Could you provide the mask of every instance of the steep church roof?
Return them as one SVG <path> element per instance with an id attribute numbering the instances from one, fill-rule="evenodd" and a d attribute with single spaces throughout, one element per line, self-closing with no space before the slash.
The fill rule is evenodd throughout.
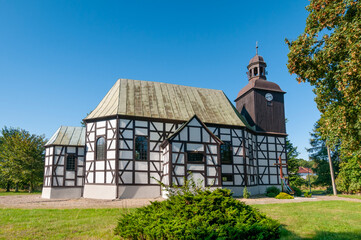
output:
<path id="1" fill-rule="evenodd" d="M 46 146 L 54 145 L 67 146 L 84 146 L 85 144 L 85 127 L 79 127 L 61 126 L 45 145 Z"/>
<path id="2" fill-rule="evenodd" d="M 119 79 L 109 91 L 99 104 L 84 120 L 94 119 L 118 115 L 123 116 L 131 116 L 175 120 L 187 121 L 196 114 L 202 122 L 206 123 L 227 125 L 246 126 L 241 116 L 226 96 L 223 91 L 185 86 L 165 83 L 125 79 Z"/>

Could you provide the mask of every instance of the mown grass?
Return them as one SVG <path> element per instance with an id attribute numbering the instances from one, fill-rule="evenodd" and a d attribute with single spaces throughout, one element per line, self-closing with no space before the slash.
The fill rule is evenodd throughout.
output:
<path id="1" fill-rule="evenodd" d="M 114 239 L 113 230 L 117 223 L 117 220 L 123 211 L 132 211 L 132 209 L 22 209 L 0 209 L 0 239 L 110 239 Z M 283 224 L 282 239 L 361 239 L 361 203 L 356 202 L 336 201 L 320 201 L 316 202 L 308 202 L 258 205 L 253 205 L 270 217 L 278 220 Z"/>
<path id="2" fill-rule="evenodd" d="M 267 215 L 272 218 L 279 220 L 283 226 L 282 239 L 361 239 L 361 203 L 341 201 L 320 201 L 316 202 L 310 202 L 292 203 L 257 205 L 252 205 L 259 209 Z"/>
<path id="3" fill-rule="evenodd" d="M 123 210 L 124 209 L 0 209 L 0 239 L 84 239 L 114 239 L 113 230 L 116 225 L 118 219 Z"/>
<path id="4" fill-rule="evenodd" d="M 27 191 L 17 191 L 19 192 L 12 191 L 8 192 L 0 190 L 0 196 L 6 196 L 19 195 L 34 194 L 41 194 L 41 192 L 39 191 L 34 192 L 30 193 Z"/>
<path id="5" fill-rule="evenodd" d="M 361 201 L 361 195 L 349 195 L 343 194 L 339 194 L 336 196 L 347 198 L 360 199 Z"/>

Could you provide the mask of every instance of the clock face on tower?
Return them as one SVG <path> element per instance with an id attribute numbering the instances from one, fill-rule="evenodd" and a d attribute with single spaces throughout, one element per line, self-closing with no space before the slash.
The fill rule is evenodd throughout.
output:
<path id="1" fill-rule="evenodd" d="M 273 95 L 271 93 L 267 93 L 265 96 L 266 100 L 268 101 L 272 101 L 273 99 Z"/>

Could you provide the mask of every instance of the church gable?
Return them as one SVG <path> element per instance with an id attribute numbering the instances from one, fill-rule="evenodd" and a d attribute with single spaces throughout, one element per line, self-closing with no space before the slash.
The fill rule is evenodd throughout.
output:
<path id="1" fill-rule="evenodd" d="M 198 115 L 194 115 L 192 118 L 185 123 L 173 134 L 166 140 L 170 141 L 174 141 L 172 140 L 180 141 L 201 142 L 219 143 L 220 144 L 223 142 L 209 130 L 206 126 L 197 116 Z"/>

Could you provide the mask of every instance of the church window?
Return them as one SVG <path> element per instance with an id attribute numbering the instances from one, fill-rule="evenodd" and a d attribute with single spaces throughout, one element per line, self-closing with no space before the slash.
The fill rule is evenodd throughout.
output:
<path id="1" fill-rule="evenodd" d="M 250 181 L 253 182 L 255 181 L 254 175 L 250 175 Z"/>
<path id="2" fill-rule="evenodd" d="M 187 162 L 192 162 L 196 163 L 199 162 L 203 162 L 204 158 L 204 154 L 202 152 L 194 151 L 190 151 L 188 152 L 187 153 Z"/>
<path id="3" fill-rule="evenodd" d="M 263 76 L 264 76 L 264 68 L 262 67 L 260 67 L 260 75 Z"/>
<path id="4" fill-rule="evenodd" d="M 230 163 L 230 165 L 233 161 L 233 157 L 232 148 L 231 142 L 227 141 L 222 141 L 225 143 L 220 146 L 220 151 L 221 163 Z"/>
<path id="5" fill-rule="evenodd" d="M 73 171 L 75 170 L 75 166 L 76 158 L 75 154 L 68 154 L 66 160 L 66 171 Z"/>
<path id="6" fill-rule="evenodd" d="M 148 158 L 148 141 L 147 137 L 143 136 L 136 136 L 135 141 L 135 159 L 138 160 L 147 160 Z"/>
<path id="7" fill-rule="evenodd" d="M 222 173 L 221 177 L 222 175 L 222 182 L 232 182 L 233 180 L 233 175 L 232 174 L 228 174 Z"/>
<path id="8" fill-rule="evenodd" d="M 258 68 L 256 66 L 254 69 L 254 76 L 257 76 L 258 74 Z"/>
<path id="9" fill-rule="evenodd" d="M 254 156 L 253 155 L 253 147 L 251 143 L 249 146 L 249 150 L 248 148 L 249 152 L 249 157 L 250 165 L 253 165 Z"/>
<path id="10" fill-rule="evenodd" d="M 106 150 L 105 141 L 104 137 L 100 137 L 100 139 L 99 137 L 96 143 L 96 160 L 105 160 Z"/>

